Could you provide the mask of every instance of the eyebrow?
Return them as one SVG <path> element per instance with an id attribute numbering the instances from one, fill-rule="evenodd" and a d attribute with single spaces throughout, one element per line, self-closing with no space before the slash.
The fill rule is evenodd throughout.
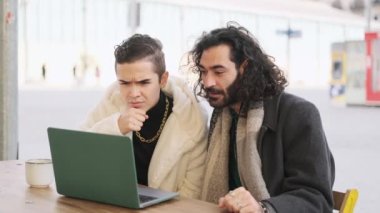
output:
<path id="1" fill-rule="evenodd" d="M 151 81 L 151 79 L 147 78 L 149 79 L 144 79 L 137 81 L 128 81 L 120 79 L 119 78 L 119 82 L 124 83 L 136 82 L 137 83 L 145 83 Z"/>
<path id="2" fill-rule="evenodd" d="M 212 66 L 211 67 L 212 71 L 213 70 L 221 68 L 226 68 L 222 65 L 218 65 L 220 64 Z"/>
<path id="3" fill-rule="evenodd" d="M 210 67 L 211 70 L 215 70 L 221 68 L 226 68 L 222 65 L 219 64 L 215 65 L 214 65 Z M 204 69 L 206 69 L 203 65 L 199 64 L 199 68 Z"/>

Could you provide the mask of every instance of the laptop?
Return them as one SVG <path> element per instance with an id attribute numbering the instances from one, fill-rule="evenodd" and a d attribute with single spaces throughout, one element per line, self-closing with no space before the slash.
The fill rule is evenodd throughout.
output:
<path id="1" fill-rule="evenodd" d="M 135 163 L 132 140 L 128 137 L 87 132 L 55 128 L 50 127 L 47 129 L 54 172 L 57 192 L 62 195 L 131 208 L 139 209 L 171 199 L 177 196 L 178 192 L 168 192 L 140 185 L 137 182 Z"/>

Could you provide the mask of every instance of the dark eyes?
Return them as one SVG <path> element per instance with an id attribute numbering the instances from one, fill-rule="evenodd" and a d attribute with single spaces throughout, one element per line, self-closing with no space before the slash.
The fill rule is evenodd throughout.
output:
<path id="1" fill-rule="evenodd" d="M 130 82 L 119 81 L 119 85 L 128 85 L 129 83 Z"/>
<path id="2" fill-rule="evenodd" d="M 224 73 L 226 71 L 223 69 L 218 69 L 211 71 L 216 75 L 220 75 Z M 207 71 L 203 70 L 199 70 L 200 74 L 203 75 L 207 74 Z"/>

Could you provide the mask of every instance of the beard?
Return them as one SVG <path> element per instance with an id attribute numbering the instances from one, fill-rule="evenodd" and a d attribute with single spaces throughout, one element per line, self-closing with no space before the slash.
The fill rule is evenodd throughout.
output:
<path id="1" fill-rule="evenodd" d="M 227 87 L 226 92 L 224 90 L 214 87 L 204 88 L 204 89 L 206 93 L 205 97 L 208 101 L 210 105 L 211 106 L 215 108 L 222 108 L 236 103 L 239 102 L 238 97 L 238 92 L 240 88 L 241 82 L 240 78 L 241 78 L 240 74 L 238 74 L 235 80 Z M 214 97 L 216 96 L 214 95 L 218 96 L 220 97 Z"/>

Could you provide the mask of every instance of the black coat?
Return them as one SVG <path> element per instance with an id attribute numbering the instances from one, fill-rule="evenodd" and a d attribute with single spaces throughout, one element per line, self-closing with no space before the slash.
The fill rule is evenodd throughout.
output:
<path id="1" fill-rule="evenodd" d="M 264 117 L 263 124 L 258 137 L 258 150 L 262 160 L 262 170 L 268 191 L 272 197 L 267 200 L 278 213 L 311 213 L 332 212 L 333 205 L 332 188 L 335 176 L 335 169 L 334 160 L 327 143 L 320 116 L 318 109 L 311 103 L 299 97 L 285 93 L 265 101 L 264 104 Z"/>

